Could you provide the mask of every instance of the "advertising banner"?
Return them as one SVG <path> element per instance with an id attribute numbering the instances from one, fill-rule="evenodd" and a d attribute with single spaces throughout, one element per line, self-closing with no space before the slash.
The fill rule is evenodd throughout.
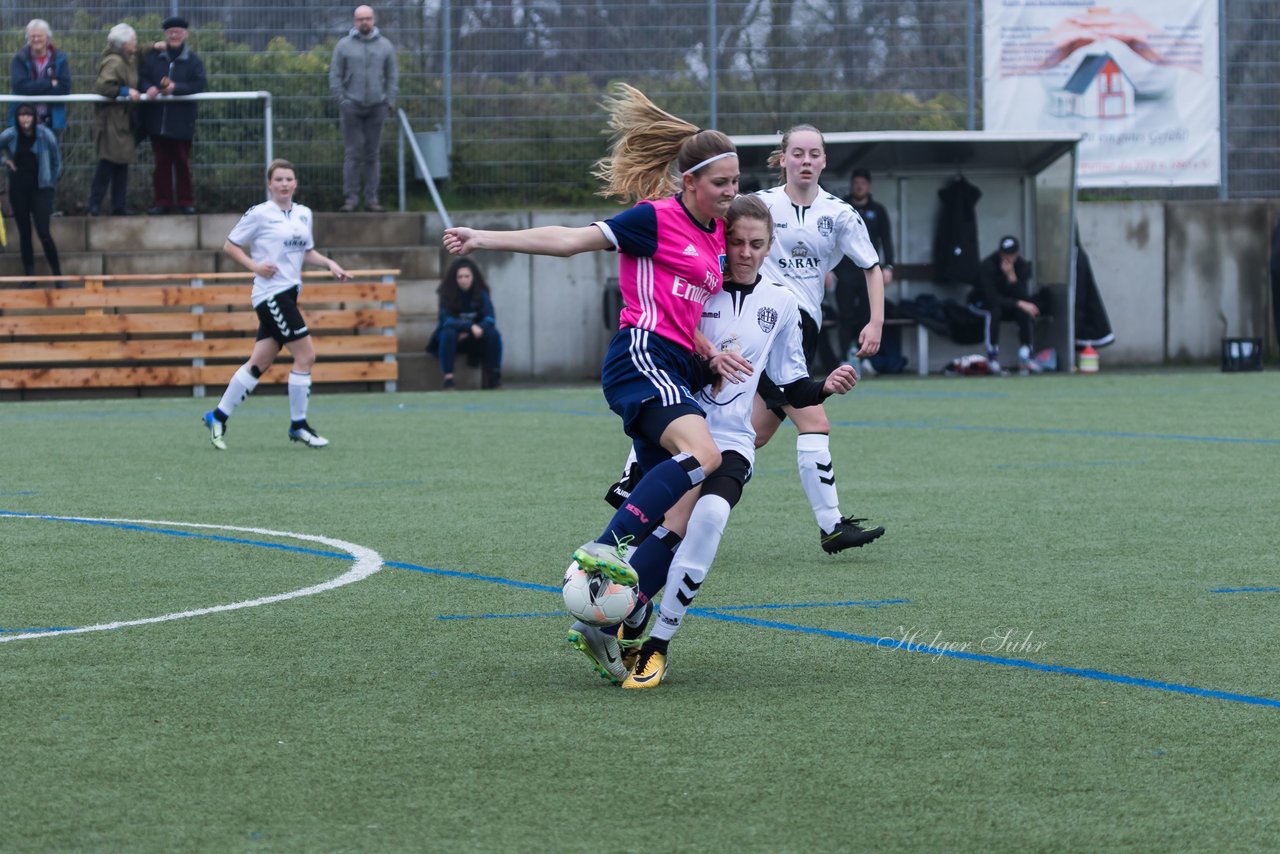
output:
<path id="1" fill-rule="evenodd" d="M 1135 0 L 1127 4 L 1104 6 L 1066 0 L 984 0 L 984 128 L 1005 131 L 1072 131 L 1084 134 L 1079 150 L 1079 187 L 1215 186 L 1220 182 L 1218 0 Z"/>

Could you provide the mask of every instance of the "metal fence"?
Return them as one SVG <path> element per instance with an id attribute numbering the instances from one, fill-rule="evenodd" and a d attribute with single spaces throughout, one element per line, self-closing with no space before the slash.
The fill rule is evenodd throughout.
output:
<path id="1" fill-rule="evenodd" d="M 804 120 L 827 130 L 900 130 L 982 128 L 980 0 L 485 0 L 389 0 L 375 4 L 380 30 L 397 45 L 402 78 L 400 103 L 416 130 L 444 129 L 451 147 L 451 176 L 442 186 L 449 206 L 563 205 L 585 203 L 596 188 L 588 167 L 606 148 L 598 100 L 610 81 L 626 79 L 678 116 L 734 134 L 772 133 Z M 204 58 L 213 90 L 271 90 L 275 99 L 276 152 L 300 166 L 304 197 L 316 207 L 339 204 L 342 150 L 336 108 L 328 94 L 327 73 L 333 43 L 350 28 L 354 3 L 334 4 L 300 0 L 142 3 L 97 0 L 7 0 L 0 9 L 0 56 L 11 56 L 22 45 L 24 23 L 37 16 L 51 23 L 55 42 L 69 53 L 76 92 L 87 92 L 109 25 L 127 19 L 146 41 L 160 36 L 160 19 L 177 12 L 191 20 L 191 44 Z M 1235 198 L 1280 196 L 1280 17 L 1275 1 L 1224 0 L 1228 196 Z M 223 153 L 209 143 L 225 140 L 202 125 L 194 154 L 203 207 L 212 195 L 220 207 L 239 208 L 262 197 L 258 179 L 241 180 L 216 169 Z M 1125 191 L 1132 198 L 1216 198 L 1217 188 Z M 383 152 L 384 192 L 390 201 L 395 181 L 395 124 L 389 122 Z M 76 113 L 68 143 L 87 146 L 88 115 Z M 68 156 L 73 164 L 91 161 L 91 148 Z M 137 176 L 134 192 L 146 191 L 146 180 Z"/>

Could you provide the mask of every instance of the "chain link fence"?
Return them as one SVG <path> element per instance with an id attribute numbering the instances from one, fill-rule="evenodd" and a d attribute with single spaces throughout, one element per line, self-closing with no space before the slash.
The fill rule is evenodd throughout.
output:
<path id="1" fill-rule="evenodd" d="M 982 128 L 979 0 L 538 0 L 392 0 L 374 4 L 380 29 L 397 47 L 402 80 L 399 102 L 417 131 L 445 130 L 451 146 L 451 173 L 443 188 L 449 206 L 551 206 L 589 203 L 595 188 L 589 165 L 606 150 L 599 100 L 610 81 L 625 79 L 676 115 L 735 134 L 773 133 L 804 121 L 829 131 Z M 328 93 L 327 71 L 334 42 L 351 27 L 354 5 L 296 1 L 143 4 L 100 0 L 7 0 L 0 9 L 0 55 L 10 57 L 22 46 L 26 21 L 39 17 L 51 23 L 55 44 L 69 53 L 75 92 L 89 91 L 108 27 L 124 19 L 136 27 L 144 44 L 160 37 L 160 21 L 175 12 L 191 21 L 191 43 L 205 61 L 213 91 L 271 90 L 275 100 L 276 154 L 299 165 L 305 200 L 318 208 L 340 204 L 342 146 L 336 106 Z M 1280 21 L 1275 2 L 1228 0 L 1223 21 L 1227 62 L 1228 195 L 1233 198 L 1280 196 Z M 263 197 L 257 145 L 248 154 L 235 126 L 254 128 L 258 116 L 203 113 L 194 155 L 201 208 L 235 210 Z M 68 170 L 58 202 L 68 213 L 82 207 L 94 158 L 89 131 L 91 108 L 79 104 L 66 137 Z M 395 183 L 396 125 L 388 123 L 383 152 L 383 192 L 389 202 Z M 1128 198 L 1217 198 L 1216 187 L 1175 190 L 1124 190 Z M 132 180 L 135 209 L 148 205 L 150 172 L 145 155 Z"/>

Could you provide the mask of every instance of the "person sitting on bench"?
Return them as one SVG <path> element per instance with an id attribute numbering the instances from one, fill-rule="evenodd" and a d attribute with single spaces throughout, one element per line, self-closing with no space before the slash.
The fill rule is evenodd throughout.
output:
<path id="1" fill-rule="evenodd" d="M 1026 374 L 1039 371 L 1039 365 L 1032 359 L 1035 320 L 1050 309 L 1050 295 L 1044 291 L 1031 294 L 1031 264 L 1020 256 L 1020 244 L 1016 237 L 1008 235 L 1001 238 L 998 250 L 985 258 L 980 264 L 978 285 L 968 295 L 969 310 L 983 319 L 984 337 L 990 370 L 1000 374 L 999 351 L 1000 325 L 1005 319 L 1017 322 L 1020 344 L 1018 354 L 1019 373 Z"/>

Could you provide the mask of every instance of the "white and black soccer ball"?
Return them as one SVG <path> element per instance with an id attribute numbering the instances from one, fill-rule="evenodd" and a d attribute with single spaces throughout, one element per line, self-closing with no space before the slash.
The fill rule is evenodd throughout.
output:
<path id="1" fill-rule="evenodd" d="M 575 560 L 571 562 L 564 575 L 562 593 L 566 608 L 574 618 L 592 626 L 605 626 L 619 623 L 633 608 L 637 601 L 637 590 L 633 587 L 615 582 L 600 574 L 583 570 Z"/>

